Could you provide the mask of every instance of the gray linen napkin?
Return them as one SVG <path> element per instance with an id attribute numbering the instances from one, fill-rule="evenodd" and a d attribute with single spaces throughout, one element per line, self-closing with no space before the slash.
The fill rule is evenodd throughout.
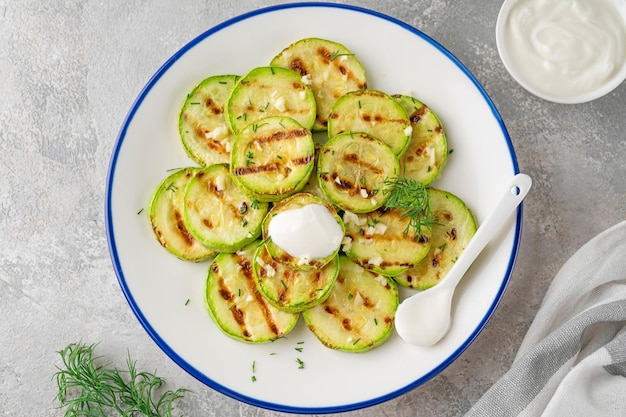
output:
<path id="1" fill-rule="evenodd" d="M 603 232 L 578 250 L 565 264 L 552 281 L 539 310 L 522 343 L 510 370 L 483 395 L 465 417 L 484 416 L 586 416 L 626 416 L 626 220 Z"/>

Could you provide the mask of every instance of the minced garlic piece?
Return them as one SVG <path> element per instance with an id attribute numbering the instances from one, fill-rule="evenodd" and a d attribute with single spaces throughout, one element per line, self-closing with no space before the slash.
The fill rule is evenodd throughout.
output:
<path id="1" fill-rule="evenodd" d="M 223 125 L 219 125 L 214 129 L 205 133 L 205 137 L 208 139 L 220 140 L 227 136 L 228 136 L 229 131 L 227 126 Z"/>
<path id="2" fill-rule="evenodd" d="M 225 187 L 225 179 L 223 175 L 218 175 L 215 179 L 215 187 L 218 192 L 224 191 Z"/>
<path id="3" fill-rule="evenodd" d="M 342 245 L 342 250 L 345 252 L 349 251 L 351 249 L 352 243 L 352 238 L 348 236 L 344 236 L 341 243 Z"/>
<path id="4" fill-rule="evenodd" d="M 343 220 L 345 224 L 349 224 L 351 223 L 357 226 L 361 226 L 366 224 L 367 222 L 367 218 L 363 217 L 364 218 L 359 217 L 357 214 L 347 211 L 345 211 L 343 215 Z"/>
<path id="5" fill-rule="evenodd" d="M 274 103 L 274 106 L 278 111 L 283 112 L 286 110 L 285 101 L 284 97 L 280 96 Z"/>
<path id="6" fill-rule="evenodd" d="M 384 286 L 386 287 L 388 284 L 388 282 L 386 278 L 381 275 L 377 275 L 374 279 L 379 283 Z"/>

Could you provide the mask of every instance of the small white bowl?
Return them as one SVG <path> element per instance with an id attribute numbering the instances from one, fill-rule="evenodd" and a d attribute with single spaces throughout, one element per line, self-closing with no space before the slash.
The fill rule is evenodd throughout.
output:
<path id="1" fill-rule="evenodd" d="M 557 89 L 553 83 L 548 87 L 537 82 L 515 62 L 512 56 L 512 48 L 506 41 L 508 28 L 510 24 L 509 20 L 512 10 L 521 3 L 533 0 L 504 0 L 497 19 L 496 28 L 496 44 L 501 59 L 509 74 L 525 89 L 537 97 L 556 103 L 573 104 L 591 101 L 604 96 L 619 86 L 626 78 L 626 52 L 622 57 L 621 61 L 615 63 L 616 69 L 607 79 L 584 92 L 572 92 L 564 83 Z M 626 2 L 619 0 L 606 0 L 606 6 L 614 8 L 616 13 L 611 16 L 621 19 L 623 31 L 622 47 L 626 50 Z M 591 7 L 597 7 L 596 0 L 579 0 L 583 3 L 589 2 Z M 538 64 L 535 73 L 542 71 Z"/>

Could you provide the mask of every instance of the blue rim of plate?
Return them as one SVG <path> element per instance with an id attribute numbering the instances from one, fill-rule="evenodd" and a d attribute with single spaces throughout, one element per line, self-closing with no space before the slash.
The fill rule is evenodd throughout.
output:
<path id="1" fill-rule="evenodd" d="M 299 414 L 326 414 L 344 412 L 370 407 L 390 400 L 406 393 L 422 385 L 440 373 L 459 357 L 469 346 L 483 329 L 495 311 L 504 294 L 516 261 L 521 237 L 523 214 L 523 203 L 517 208 L 514 240 L 508 266 L 497 294 L 485 316 L 468 338 L 444 361 L 428 373 L 402 388 L 378 397 L 363 401 L 338 406 L 318 407 L 298 407 L 267 402 L 241 394 L 214 381 L 192 366 L 173 350 L 153 328 L 136 303 L 127 285 L 119 259 L 113 225 L 111 195 L 119 153 L 126 136 L 127 130 L 137 110 L 147 95 L 165 72 L 185 53 L 203 40 L 225 28 L 250 18 L 282 9 L 304 8 L 311 7 L 344 9 L 373 16 L 399 26 L 428 42 L 437 49 L 458 67 L 476 87 L 491 110 L 501 129 L 507 144 L 515 175 L 519 172 L 517 158 L 510 137 L 502 119 L 492 100 L 482 86 L 468 69 L 453 55 L 433 39 L 416 28 L 394 18 L 379 12 L 357 6 L 319 2 L 302 2 L 267 7 L 248 12 L 224 21 L 201 34 L 189 42 L 168 59 L 151 78 L 135 100 L 122 125 L 113 149 L 106 181 L 105 202 L 105 224 L 110 254 L 115 272 L 126 300 L 139 321 L 149 335 L 165 354 L 188 373 L 212 389 L 236 400 L 258 407 L 275 411 Z"/>

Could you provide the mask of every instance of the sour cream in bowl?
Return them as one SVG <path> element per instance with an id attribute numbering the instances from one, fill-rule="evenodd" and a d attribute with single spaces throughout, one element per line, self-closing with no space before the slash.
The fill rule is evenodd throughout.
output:
<path id="1" fill-rule="evenodd" d="M 501 8 L 496 25 L 496 38 L 498 51 L 507 70 L 520 85 L 536 96 L 553 102 L 570 104 L 591 101 L 609 93 L 626 79 L 626 2 L 622 0 L 505 0 Z"/>

